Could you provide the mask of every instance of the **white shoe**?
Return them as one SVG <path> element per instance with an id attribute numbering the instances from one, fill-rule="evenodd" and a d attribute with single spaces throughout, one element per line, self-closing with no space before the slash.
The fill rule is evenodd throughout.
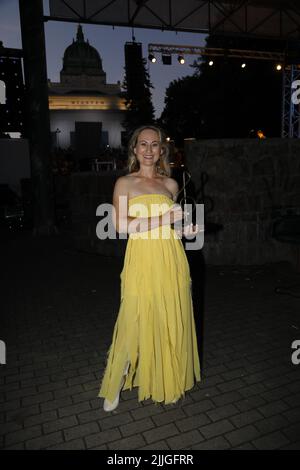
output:
<path id="1" fill-rule="evenodd" d="M 111 402 L 107 399 L 104 400 L 104 404 L 103 407 L 104 411 L 109 412 L 115 410 L 118 406 L 119 402 L 120 390 L 118 394 L 117 395 L 117 396 L 113 402 Z M 123 387 L 123 382 L 122 385 Z"/>
<path id="2" fill-rule="evenodd" d="M 119 401 L 120 393 L 123 387 L 125 382 L 126 376 L 127 375 L 130 363 L 128 362 L 124 371 L 124 375 L 123 375 L 119 390 L 116 397 L 113 402 L 111 402 L 107 399 L 104 400 L 104 404 L 103 407 L 104 411 L 109 412 L 114 410 L 118 407 Z"/>

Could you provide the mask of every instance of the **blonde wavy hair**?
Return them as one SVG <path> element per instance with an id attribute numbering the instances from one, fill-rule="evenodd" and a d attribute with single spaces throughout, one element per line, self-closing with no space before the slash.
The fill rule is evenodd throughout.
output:
<path id="1" fill-rule="evenodd" d="M 164 131 L 158 127 L 153 125 L 145 125 L 136 129 L 133 133 L 129 141 L 128 148 L 128 159 L 127 168 L 129 173 L 133 172 L 138 171 L 140 166 L 137 158 L 134 152 L 134 148 L 136 147 L 137 141 L 140 134 L 143 130 L 149 129 L 154 131 L 158 134 L 162 152 L 158 161 L 156 164 L 156 168 L 158 173 L 169 177 L 171 173 L 169 162 L 169 155 L 170 151 L 168 143 L 166 139 L 166 135 Z"/>

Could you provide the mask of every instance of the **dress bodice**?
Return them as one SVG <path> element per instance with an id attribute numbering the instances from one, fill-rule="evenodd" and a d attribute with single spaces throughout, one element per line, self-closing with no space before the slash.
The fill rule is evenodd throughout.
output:
<path id="1" fill-rule="evenodd" d="M 135 212 L 141 212 L 140 217 L 147 217 L 160 215 L 166 212 L 174 203 L 174 201 L 166 195 L 154 193 L 149 193 L 136 196 L 130 198 L 128 202 L 129 206 L 129 215 L 135 217 L 139 216 Z"/>
<path id="2" fill-rule="evenodd" d="M 174 203 L 174 201 L 166 195 L 154 193 L 150 193 L 133 197 L 129 199 L 128 204 L 129 208 L 128 215 L 132 217 L 155 217 L 163 214 L 169 210 Z M 170 238 L 174 238 L 174 232 L 169 225 L 164 225 L 147 232 L 133 233 L 129 234 L 131 239 L 149 239 L 149 232 L 151 232 L 151 238 L 155 239 L 160 238 L 166 239 Z"/>

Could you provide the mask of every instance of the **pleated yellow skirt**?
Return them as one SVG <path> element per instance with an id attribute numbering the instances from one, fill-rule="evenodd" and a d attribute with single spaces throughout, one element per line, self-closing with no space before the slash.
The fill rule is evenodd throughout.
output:
<path id="1" fill-rule="evenodd" d="M 164 226 L 150 231 L 130 235 L 126 249 L 123 269 L 121 273 L 121 303 L 113 334 L 112 341 L 108 354 L 106 367 L 98 396 L 106 398 L 112 402 L 118 393 L 123 373 L 129 361 L 129 368 L 123 390 L 138 386 L 138 401 L 150 398 L 155 402 L 171 403 L 184 395 L 186 391 L 192 388 L 196 381 L 200 381 L 200 367 L 191 294 L 191 282 L 189 266 L 181 239 L 171 227 Z M 159 215 L 167 211 L 174 202 L 166 196 L 158 194 L 146 194 L 129 199 L 129 215 L 136 217 L 143 217 Z"/>

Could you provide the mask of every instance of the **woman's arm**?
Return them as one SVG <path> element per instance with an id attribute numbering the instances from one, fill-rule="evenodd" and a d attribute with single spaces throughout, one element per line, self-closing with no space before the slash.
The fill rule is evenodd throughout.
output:
<path id="1" fill-rule="evenodd" d="M 177 228 L 175 230 L 177 234 L 180 238 L 184 237 L 188 239 L 190 238 L 194 238 L 199 231 L 201 231 L 198 224 L 194 225 L 192 223 L 189 225 L 184 225 L 183 227 Z M 176 201 L 179 192 L 179 188 L 178 184 L 175 179 L 169 178 L 168 183 L 168 188 L 171 192 L 173 195 L 173 200 Z"/>
<path id="2" fill-rule="evenodd" d="M 184 213 L 179 205 L 174 205 L 165 213 L 163 215 L 151 217 L 134 217 L 128 216 L 129 183 L 130 183 L 126 177 L 120 177 L 117 181 L 115 185 L 113 197 L 113 205 L 115 210 L 113 212 L 113 223 L 115 228 L 118 233 L 129 233 L 145 232 L 163 225 L 170 225 L 184 217 Z M 124 198 L 122 202 L 122 197 Z"/>

